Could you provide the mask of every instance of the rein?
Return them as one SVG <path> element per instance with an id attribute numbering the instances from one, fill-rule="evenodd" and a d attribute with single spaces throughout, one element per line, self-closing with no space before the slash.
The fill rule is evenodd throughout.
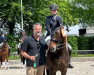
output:
<path id="1" fill-rule="evenodd" d="M 66 43 L 62 44 L 57 44 L 56 47 L 57 50 L 61 49 L 66 47 L 66 45 L 65 47 Z M 60 47 L 61 46 L 63 47 Z"/>
<path id="2" fill-rule="evenodd" d="M 58 51 L 63 48 L 66 48 L 66 43 L 61 44 L 62 41 L 58 41 L 58 43 L 56 45 L 56 50 Z M 58 58 L 61 59 L 68 57 L 65 55 L 63 57 L 63 55 Z"/>

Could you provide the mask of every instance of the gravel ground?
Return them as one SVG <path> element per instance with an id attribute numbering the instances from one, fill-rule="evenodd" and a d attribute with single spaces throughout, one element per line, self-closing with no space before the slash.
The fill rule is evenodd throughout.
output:
<path id="1" fill-rule="evenodd" d="M 69 69 L 68 67 L 67 75 L 94 75 L 94 57 L 82 57 L 84 58 L 80 57 L 74 57 L 74 59 L 73 57 L 71 61 L 73 62 L 71 62 L 74 67 L 75 68 Z M 26 72 L 25 74 L 26 70 L 25 67 L 22 69 L 20 68 L 21 64 L 20 60 L 9 60 L 9 62 L 10 66 L 8 70 L 6 69 L 0 69 L 0 75 L 26 75 Z M 58 71 L 56 75 L 61 75 L 59 71 Z"/>

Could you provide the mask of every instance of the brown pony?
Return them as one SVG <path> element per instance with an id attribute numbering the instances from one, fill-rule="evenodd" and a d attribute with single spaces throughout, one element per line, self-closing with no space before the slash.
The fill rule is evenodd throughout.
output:
<path id="1" fill-rule="evenodd" d="M 21 61 L 21 67 L 22 69 L 24 64 L 25 66 L 25 60 L 26 60 L 24 56 L 21 55 L 21 48 L 18 48 L 18 54 L 20 55 Z M 20 45 L 22 46 L 22 42 Z"/>
<path id="2" fill-rule="evenodd" d="M 27 35 L 25 35 L 21 38 L 23 39 L 20 39 L 19 47 L 20 46 L 19 48 L 18 46 L 18 54 L 20 55 L 21 61 L 21 67 L 22 69 L 24 64 L 25 66 L 25 60 L 26 60 L 24 56 L 21 55 L 21 49 L 23 41 L 27 38 Z"/>
<path id="3" fill-rule="evenodd" d="M 0 60 L 1 62 L 2 68 L 3 68 L 5 64 L 3 64 L 2 65 L 3 61 L 4 63 L 7 58 L 7 68 L 8 66 L 8 58 L 9 52 L 8 43 L 6 42 L 4 42 L 1 48 L 0 55 Z"/>
<path id="4" fill-rule="evenodd" d="M 52 75 L 56 75 L 56 72 L 59 70 L 61 73 L 61 75 L 66 75 L 67 71 L 68 62 L 69 58 L 67 47 L 67 37 L 64 33 L 64 31 L 63 33 L 64 29 L 62 25 L 61 27 L 58 27 L 55 31 L 55 33 L 51 35 L 51 40 L 48 52 L 46 61 L 48 70 L 49 70 L 49 73 L 46 74 L 49 75 L 47 74 Z"/>

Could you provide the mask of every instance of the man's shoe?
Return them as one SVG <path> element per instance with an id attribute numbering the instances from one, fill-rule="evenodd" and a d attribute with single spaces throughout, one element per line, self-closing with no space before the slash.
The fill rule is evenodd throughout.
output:
<path id="1" fill-rule="evenodd" d="M 72 68 L 74 67 L 70 64 L 68 64 L 68 68 Z"/>

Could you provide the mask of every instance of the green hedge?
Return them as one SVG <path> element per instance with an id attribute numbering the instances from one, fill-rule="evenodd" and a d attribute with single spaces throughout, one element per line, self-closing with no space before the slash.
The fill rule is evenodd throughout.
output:
<path id="1" fill-rule="evenodd" d="M 71 45 L 73 50 L 94 50 L 94 37 L 89 37 L 79 36 L 81 37 L 73 36 L 68 36 L 68 41 L 70 45 Z"/>
<path id="2" fill-rule="evenodd" d="M 89 50 L 94 50 L 94 37 L 90 37 L 89 40 Z"/>
<path id="3" fill-rule="evenodd" d="M 78 43 L 78 37 L 72 36 L 68 36 L 68 42 L 72 47 L 73 50 L 78 50 L 78 46 L 76 45 L 78 45 L 77 41 Z"/>
<path id="4" fill-rule="evenodd" d="M 89 37 L 79 37 L 78 42 L 78 50 L 89 50 Z"/>
<path id="5" fill-rule="evenodd" d="M 82 37 L 72 36 L 68 36 L 68 43 L 72 46 L 72 50 L 94 50 L 94 37 Z M 19 42 L 19 37 L 15 37 L 12 35 L 8 34 L 7 36 L 8 40 L 8 44 L 9 44 L 11 48 L 11 52 L 16 51 L 17 50 L 17 46 Z"/>

